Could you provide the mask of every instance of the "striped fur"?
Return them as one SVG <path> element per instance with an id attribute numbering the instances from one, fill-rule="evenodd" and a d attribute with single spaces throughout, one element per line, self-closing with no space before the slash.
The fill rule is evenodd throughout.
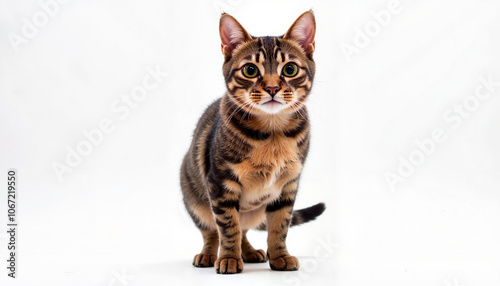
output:
<path id="1" fill-rule="evenodd" d="M 211 104 L 201 117 L 195 130 L 191 146 L 183 161 L 181 169 L 181 185 L 185 205 L 196 226 L 200 229 L 204 240 L 202 252 L 194 257 L 193 264 L 198 267 L 215 266 L 217 273 L 228 274 L 242 272 L 244 262 L 264 262 L 269 259 L 270 267 L 275 270 L 297 270 L 299 266 L 298 260 L 289 254 L 286 247 L 286 237 L 289 226 L 303 223 L 312 220 L 324 211 L 324 203 L 303 210 L 293 211 L 294 204 L 302 168 L 308 153 L 310 137 L 310 126 L 305 102 L 312 87 L 315 69 L 313 58 L 315 25 L 313 13 L 309 11 L 301 15 L 282 37 L 251 37 L 234 18 L 226 14 L 221 15 L 220 31 L 222 43 L 221 47 L 225 58 L 223 69 L 227 90 L 223 97 Z M 247 230 L 252 229 L 268 229 L 268 253 L 253 248 L 246 237 Z M 246 65 L 252 65 L 246 75 L 244 71 Z"/>

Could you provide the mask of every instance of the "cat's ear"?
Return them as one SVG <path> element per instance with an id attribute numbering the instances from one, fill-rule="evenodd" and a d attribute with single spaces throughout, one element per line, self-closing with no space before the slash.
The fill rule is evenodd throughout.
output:
<path id="1" fill-rule="evenodd" d="M 315 43 L 314 39 L 316 27 L 314 15 L 312 11 L 307 11 L 297 18 L 297 19 L 288 30 L 283 37 L 286 39 L 292 40 L 298 43 L 309 57 L 315 51 Z"/>
<path id="2" fill-rule="evenodd" d="M 252 38 L 248 33 L 237 20 L 233 17 L 227 14 L 222 14 L 220 19 L 220 23 L 219 28 L 221 40 L 221 49 L 223 54 L 227 57 L 231 57 L 233 52 L 236 47 L 245 42 L 252 39 Z"/>

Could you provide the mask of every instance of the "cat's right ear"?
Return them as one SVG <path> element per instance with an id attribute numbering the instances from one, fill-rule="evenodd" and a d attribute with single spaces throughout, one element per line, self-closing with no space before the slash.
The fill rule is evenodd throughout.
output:
<path id="1" fill-rule="evenodd" d="M 220 23 L 219 28 L 221 40 L 221 48 L 222 52 L 226 58 L 228 57 L 230 58 L 235 48 L 241 44 L 252 39 L 252 38 L 248 33 L 237 20 L 233 17 L 227 14 L 222 14 L 220 19 Z"/>

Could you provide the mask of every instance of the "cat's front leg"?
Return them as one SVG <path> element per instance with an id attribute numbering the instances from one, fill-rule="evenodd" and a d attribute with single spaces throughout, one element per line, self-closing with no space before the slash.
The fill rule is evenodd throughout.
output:
<path id="1" fill-rule="evenodd" d="M 271 269 L 283 271 L 293 271 L 299 269 L 299 263 L 296 257 L 290 255 L 287 249 L 286 242 L 287 233 L 291 222 L 293 207 L 297 191 L 298 184 L 297 180 L 293 180 L 286 184 L 282 191 L 280 199 L 271 204 L 266 207 L 266 211 L 268 232 L 268 256 Z"/>
<path id="2" fill-rule="evenodd" d="M 243 272 L 243 262 L 241 256 L 241 250 L 242 234 L 239 219 L 239 205 L 240 191 L 237 184 L 230 180 L 218 178 L 212 174 L 209 177 L 209 190 L 212 209 L 218 229 L 220 246 L 218 257 L 214 264 L 216 272 L 220 274 L 231 274 Z"/>

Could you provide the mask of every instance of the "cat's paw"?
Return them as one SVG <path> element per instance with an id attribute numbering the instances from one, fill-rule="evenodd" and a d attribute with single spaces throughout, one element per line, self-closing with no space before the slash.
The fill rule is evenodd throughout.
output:
<path id="1" fill-rule="evenodd" d="M 215 269 L 218 274 L 233 274 L 242 272 L 243 268 L 243 262 L 241 258 L 225 257 L 221 257 L 223 258 L 218 258 L 215 262 Z"/>
<path id="2" fill-rule="evenodd" d="M 214 264 L 217 258 L 217 256 L 208 254 L 201 253 L 196 255 L 195 256 L 192 264 L 196 267 L 210 267 L 214 266 Z"/>
<path id="3" fill-rule="evenodd" d="M 267 256 L 264 250 L 260 249 L 258 250 L 252 251 L 245 253 L 242 254 L 242 257 L 244 262 L 253 263 L 259 263 L 266 262 L 267 260 Z"/>
<path id="4" fill-rule="evenodd" d="M 294 271 L 299 269 L 299 263 L 297 258 L 293 256 L 287 255 L 288 256 L 284 256 L 278 257 L 274 259 L 270 259 L 270 266 L 272 270 L 285 271 Z"/>

